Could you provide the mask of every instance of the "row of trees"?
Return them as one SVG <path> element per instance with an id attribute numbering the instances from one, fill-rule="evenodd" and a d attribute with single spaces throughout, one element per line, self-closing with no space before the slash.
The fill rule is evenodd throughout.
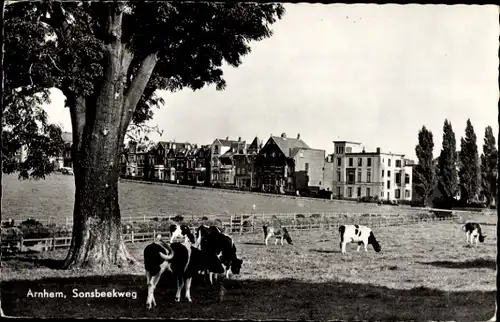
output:
<path id="1" fill-rule="evenodd" d="M 416 153 L 418 160 L 414 174 L 415 191 L 424 205 L 428 206 L 435 201 L 450 206 L 458 202 L 463 205 L 483 203 L 488 207 L 496 203 L 497 187 L 497 173 L 498 151 L 494 134 L 491 126 L 486 126 L 483 148 L 483 152 L 479 158 L 476 134 L 469 118 L 466 125 L 465 137 L 461 138 L 460 151 L 457 152 L 456 140 L 452 125 L 448 120 L 444 120 L 442 146 L 440 154 L 436 161 L 433 155 L 434 144 L 432 132 L 424 126 L 419 132 Z"/>

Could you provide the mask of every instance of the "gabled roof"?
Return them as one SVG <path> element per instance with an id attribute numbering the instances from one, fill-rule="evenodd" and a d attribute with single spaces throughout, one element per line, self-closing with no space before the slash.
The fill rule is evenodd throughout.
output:
<path id="1" fill-rule="evenodd" d="M 223 146 L 232 146 L 233 144 L 242 143 L 236 140 L 221 139 L 217 139 L 221 144 Z"/>
<path id="2" fill-rule="evenodd" d="M 296 154 L 298 150 L 294 152 L 294 149 L 310 149 L 310 148 L 305 142 L 300 139 L 290 138 L 286 138 L 275 136 L 271 136 L 270 140 L 273 140 L 283 153 L 286 157 L 292 157 Z"/>

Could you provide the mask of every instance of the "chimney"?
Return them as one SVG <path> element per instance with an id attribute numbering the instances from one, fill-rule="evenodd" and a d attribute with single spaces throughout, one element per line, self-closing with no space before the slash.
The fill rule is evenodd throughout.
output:
<path id="1" fill-rule="evenodd" d="M 283 132 L 281 135 L 281 138 L 286 138 L 286 133 Z"/>
<path id="2" fill-rule="evenodd" d="M 376 148 L 376 153 L 380 154 L 381 152 L 381 148 L 379 147 Z"/>
<path id="3" fill-rule="evenodd" d="M 241 142 L 241 137 L 238 137 L 238 142 Z"/>
<path id="4" fill-rule="evenodd" d="M 362 153 L 365 153 L 365 147 L 363 145 Z"/>
<path id="5" fill-rule="evenodd" d="M 300 133 L 297 134 L 297 139 L 300 139 Z"/>
<path id="6" fill-rule="evenodd" d="M 229 137 L 227 135 L 226 140 L 229 140 Z"/>

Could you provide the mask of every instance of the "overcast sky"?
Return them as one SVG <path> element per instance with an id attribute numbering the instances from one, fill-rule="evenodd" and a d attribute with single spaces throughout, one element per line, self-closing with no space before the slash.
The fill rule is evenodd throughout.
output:
<path id="1" fill-rule="evenodd" d="M 271 38 L 251 44 L 252 52 L 243 58 L 243 64 L 238 68 L 224 67 L 224 76 L 228 84 L 225 91 L 216 91 L 214 86 L 199 91 L 185 90 L 175 93 L 161 92 L 167 104 L 156 112 L 152 124 L 164 130 L 163 137 L 153 136 L 155 140 L 172 140 L 208 144 L 216 138 L 241 138 L 250 141 L 256 136 L 266 141 L 270 134 L 279 135 L 283 132 L 294 138 L 299 132 L 303 140 L 311 147 L 333 152 L 333 140 L 347 140 L 361 142 L 369 152 L 379 146 L 386 152 L 402 153 L 414 159 L 418 131 L 424 124 L 434 133 L 434 156 L 438 155 L 441 148 L 443 122 L 446 117 L 451 121 L 457 138 L 457 148 L 460 149 L 460 138 L 464 135 L 466 120 L 470 118 L 477 134 L 479 150 L 481 154 L 485 127 L 490 124 L 498 134 L 498 6 L 394 5 L 286 4 L 286 13 L 282 20 L 273 25 L 274 34 Z M 61 93 L 55 91 L 47 111 L 51 120 L 64 126 L 65 130 L 71 130 L 69 111 L 63 108 L 64 98 Z"/>

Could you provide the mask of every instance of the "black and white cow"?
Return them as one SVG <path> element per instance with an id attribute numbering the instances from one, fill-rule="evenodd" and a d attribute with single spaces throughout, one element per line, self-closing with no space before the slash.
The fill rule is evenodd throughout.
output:
<path id="1" fill-rule="evenodd" d="M 376 252 L 381 252 L 381 246 L 375 237 L 372 231 L 369 227 L 358 225 L 342 225 L 339 227 L 340 239 L 340 247 L 343 254 L 347 253 L 346 252 L 346 245 L 349 243 L 358 243 L 357 251 L 359 251 L 361 244 L 364 244 L 365 253 L 367 249 L 368 244 L 371 244 Z"/>
<path id="2" fill-rule="evenodd" d="M 487 235 L 483 235 L 482 232 L 481 225 L 478 223 L 470 222 L 461 227 L 464 232 L 465 230 L 467 244 L 469 244 L 469 238 L 470 240 L 470 245 L 473 245 L 475 241 L 477 247 L 479 243 L 479 242 L 483 243 Z"/>
<path id="3" fill-rule="evenodd" d="M 202 225 L 196 229 L 197 238 L 196 245 L 199 249 L 212 253 L 219 257 L 226 270 L 226 278 L 229 277 L 229 268 L 233 274 L 239 274 L 242 266 L 243 260 L 238 258 L 236 252 L 237 252 L 236 247 L 232 238 L 225 234 L 216 226 L 208 226 Z M 209 280 L 212 285 L 212 273 L 209 273 Z"/>
<path id="4" fill-rule="evenodd" d="M 179 303 L 182 290 L 185 285 L 185 296 L 188 301 L 192 302 L 190 291 L 192 278 L 201 270 L 206 270 L 220 274 L 225 271 L 218 257 L 213 254 L 202 251 L 194 247 L 189 243 L 175 243 L 169 244 L 161 240 L 159 235 L 155 241 L 144 248 L 144 259 L 148 289 L 148 294 L 146 304 L 147 308 L 149 309 L 156 305 L 154 295 L 154 291 L 164 270 L 170 271 L 175 277 L 177 281 L 177 289 L 175 301 Z"/>
<path id="5" fill-rule="evenodd" d="M 170 243 L 172 243 L 178 238 L 183 238 L 185 242 L 189 242 L 194 245 L 195 243 L 195 237 L 188 226 L 184 224 L 172 224 L 169 228 L 170 233 L 171 237 L 170 239 Z"/>
<path id="6" fill-rule="evenodd" d="M 263 228 L 265 240 L 265 244 L 267 247 L 269 238 L 273 237 L 274 235 L 275 239 L 275 245 L 277 245 L 279 239 L 280 241 L 281 239 L 281 245 L 283 245 L 283 241 L 284 239 L 289 243 L 287 244 L 293 245 L 293 243 L 287 229 L 284 227 L 279 228 L 271 227 L 264 225 Z"/>

